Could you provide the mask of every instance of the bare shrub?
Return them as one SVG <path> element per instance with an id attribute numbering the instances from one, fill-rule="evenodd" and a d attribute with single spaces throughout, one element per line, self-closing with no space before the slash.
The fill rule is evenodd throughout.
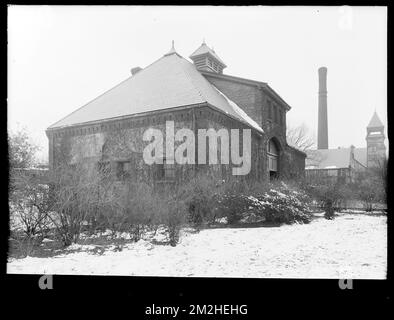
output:
<path id="1" fill-rule="evenodd" d="M 87 222 L 91 216 L 96 215 L 101 199 L 106 199 L 100 192 L 100 183 L 101 178 L 89 164 L 78 163 L 78 164 L 58 166 L 54 174 L 52 184 L 52 213 L 50 217 L 64 246 L 67 246 L 78 241 L 82 228 L 83 224 Z"/>
<path id="2" fill-rule="evenodd" d="M 165 223 L 168 229 L 169 243 L 172 246 L 176 246 L 179 241 L 179 236 L 180 230 L 182 226 L 185 221 L 186 212 L 184 202 L 178 199 L 171 197 L 165 200 L 165 204 L 166 208 L 165 210 L 167 214 L 165 216 Z"/>
<path id="3" fill-rule="evenodd" d="M 41 239 L 44 237 L 49 228 L 50 221 L 49 220 L 48 213 L 50 209 L 49 194 L 48 186 L 39 183 L 22 171 L 18 171 L 14 170 L 12 178 L 13 192 L 10 193 L 9 199 L 12 218 L 14 219 L 15 225 L 16 228 L 22 230 L 27 237 L 33 237 L 39 235 Z"/>
<path id="4" fill-rule="evenodd" d="M 222 192 L 223 181 L 206 174 L 200 174 L 178 189 L 178 197 L 183 200 L 187 208 L 188 214 L 187 221 L 197 227 L 207 221 L 213 222 L 216 216 L 214 208 L 216 201 L 216 195 Z"/>
<path id="5" fill-rule="evenodd" d="M 385 185 L 386 183 L 384 175 L 382 175 L 382 172 L 379 172 L 379 168 L 375 168 L 374 170 L 370 170 L 359 176 L 352 189 L 354 194 L 356 198 L 362 201 L 364 207 L 367 212 L 371 212 L 375 209 L 378 204 L 386 203 L 386 194 Z"/>
<path id="6" fill-rule="evenodd" d="M 147 227 L 157 226 L 160 222 L 159 216 L 161 208 L 161 204 L 158 196 L 150 185 L 143 183 L 129 184 L 125 193 L 124 204 L 126 219 L 131 236 L 134 241 L 138 241 Z"/>
<path id="7" fill-rule="evenodd" d="M 335 214 L 334 213 L 336 208 L 340 207 L 342 200 L 346 199 L 346 195 L 344 191 L 343 191 L 346 187 L 330 180 L 321 179 L 320 181 L 315 181 L 309 185 L 305 185 L 305 188 L 308 194 L 319 203 L 319 206 L 324 210 L 325 214 L 325 218 L 330 220 L 335 218 Z"/>

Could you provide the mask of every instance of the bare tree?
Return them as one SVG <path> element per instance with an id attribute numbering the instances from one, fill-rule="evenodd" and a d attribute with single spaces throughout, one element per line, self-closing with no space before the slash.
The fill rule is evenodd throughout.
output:
<path id="1" fill-rule="evenodd" d="M 31 141 L 27 131 L 23 128 L 16 132 L 12 132 L 8 135 L 9 155 L 9 163 L 11 169 L 17 168 L 22 169 L 28 168 L 32 166 L 36 163 L 36 153 L 39 149 L 39 147 Z"/>
<path id="2" fill-rule="evenodd" d="M 48 187 L 44 184 L 40 183 L 39 179 L 30 174 L 29 169 L 36 164 L 36 153 L 39 148 L 31 140 L 25 128 L 14 133 L 10 133 L 8 137 L 9 151 L 9 172 L 10 176 L 9 183 L 8 194 L 10 221 L 11 241 L 18 243 L 19 249 L 25 256 L 31 253 L 41 242 L 49 228 L 49 223 L 48 214 L 49 206 Z"/>
<path id="3" fill-rule="evenodd" d="M 291 146 L 296 148 L 304 152 L 309 150 L 312 149 L 315 144 L 315 142 L 312 136 L 310 135 L 309 130 L 306 125 L 302 125 L 297 127 L 288 127 L 287 130 L 286 135 L 287 143 Z"/>

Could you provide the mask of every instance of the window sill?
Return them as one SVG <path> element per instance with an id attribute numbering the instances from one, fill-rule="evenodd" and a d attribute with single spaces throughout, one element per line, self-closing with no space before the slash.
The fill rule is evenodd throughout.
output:
<path id="1" fill-rule="evenodd" d="M 162 179 L 158 180 L 155 180 L 155 183 L 163 184 L 168 183 L 174 183 L 176 182 L 175 179 Z"/>

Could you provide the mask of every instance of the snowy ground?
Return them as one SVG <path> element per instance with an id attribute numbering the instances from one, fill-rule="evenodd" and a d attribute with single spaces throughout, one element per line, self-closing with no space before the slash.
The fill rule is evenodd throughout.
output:
<path id="1" fill-rule="evenodd" d="M 35 258 L 11 259 L 7 265 L 7 272 L 11 273 L 111 275 L 158 276 L 209 277 L 300 278 L 345 278 L 382 279 L 386 278 L 387 253 L 387 231 L 386 216 L 368 216 L 364 214 L 344 214 L 331 221 L 319 217 L 306 225 L 285 225 L 280 227 L 240 228 L 228 228 L 203 230 L 198 233 L 183 232 L 180 244 L 175 247 L 160 245 L 154 245 L 144 240 L 128 244 L 120 251 L 107 250 L 101 255 L 91 253 L 92 246 L 74 245 L 83 251 L 59 255 L 48 258 Z"/>

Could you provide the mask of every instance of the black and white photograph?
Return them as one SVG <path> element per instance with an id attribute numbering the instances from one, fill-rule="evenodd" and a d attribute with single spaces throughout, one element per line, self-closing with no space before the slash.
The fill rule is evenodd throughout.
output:
<path id="1" fill-rule="evenodd" d="M 389 156 L 387 101 L 387 8 L 382 6 L 139 6 L 10 5 L 7 10 L 7 125 L 9 168 L 8 202 L 9 229 L 6 271 L 8 275 L 77 276 L 168 277 L 182 278 L 337 279 L 339 290 L 358 279 L 387 280 L 387 167 Z"/>

